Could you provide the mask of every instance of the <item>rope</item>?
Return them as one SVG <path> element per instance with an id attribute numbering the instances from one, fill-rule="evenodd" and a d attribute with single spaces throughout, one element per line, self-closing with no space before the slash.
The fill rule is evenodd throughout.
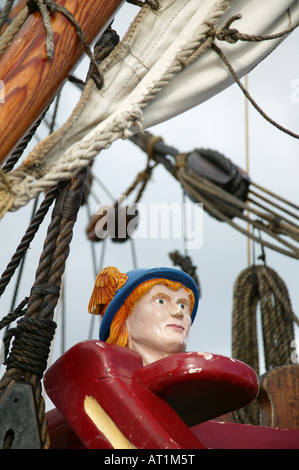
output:
<path id="1" fill-rule="evenodd" d="M 54 55 L 54 39 L 49 12 L 48 10 L 49 6 L 48 6 L 46 1 L 42 0 L 27 0 L 27 4 L 29 9 L 29 12 L 32 13 L 36 11 L 39 11 L 41 15 L 46 32 L 46 44 L 47 58 L 52 59 Z"/>
<path id="2" fill-rule="evenodd" d="M 56 182 L 62 180 L 68 180 L 79 170 L 86 167 L 91 160 L 103 149 L 109 147 L 114 140 L 121 138 L 127 138 L 131 136 L 130 128 L 134 127 L 141 128 L 142 109 L 149 103 L 164 86 L 172 80 L 174 76 L 182 70 L 183 64 L 195 60 L 194 54 L 201 48 L 204 41 L 211 41 L 207 34 L 212 25 L 216 24 L 229 6 L 230 0 L 221 0 L 207 18 L 208 24 L 203 24 L 196 35 L 191 38 L 189 43 L 182 49 L 169 66 L 151 86 L 145 90 L 143 97 L 136 102 L 130 104 L 113 119 L 107 119 L 101 127 L 101 131 L 92 133 L 88 137 L 76 143 L 45 171 L 41 171 L 40 166 L 43 162 L 43 154 L 39 152 L 32 152 L 27 161 L 11 174 L 11 191 L 14 195 L 14 204 L 8 209 L 13 211 L 27 203 L 30 199 L 51 186 Z M 135 31 L 136 25 L 130 30 L 122 49 L 118 48 L 118 55 L 127 48 L 128 42 Z M 48 144 L 49 151 L 58 136 L 53 133 L 53 139 L 45 143 L 45 151 Z M 138 22 L 142 21 L 142 16 L 149 11 L 145 8 L 138 14 Z"/>
<path id="3" fill-rule="evenodd" d="M 246 97 L 263 118 L 267 120 L 271 124 L 283 132 L 299 140 L 299 135 L 291 131 L 279 124 L 267 115 L 254 100 L 251 96 L 246 88 L 245 88 L 226 57 L 222 51 L 213 43 L 212 47 L 222 60 L 227 67 L 229 71 L 240 88 Z"/>
<path id="4" fill-rule="evenodd" d="M 14 1 L 15 0 L 7 0 L 5 5 L 2 10 L 0 16 L 0 31 L 1 31 L 7 20 L 13 5 Z"/>
<path id="5" fill-rule="evenodd" d="M 0 219 L 6 212 L 10 210 L 14 202 L 14 196 L 12 192 L 11 191 L 11 183 L 9 179 L 5 174 L 1 168 L 0 171 L 0 199 L 1 203 L 0 208 Z"/>
<path id="6" fill-rule="evenodd" d="M 7 369 L 0 383 L 0 392 L 3 393 L 12 380 L 21 380 L 32 385 L 34 393 L 43 449 L 49 447 L 49 439 L 46 420 L 44 400 L 42 394 L 41 379 L 46 366 L 51 343 L 56 325 L 53 319 L 54 311 L 59 295 L 62 276 L 65 268 L 65 263 L 68 256 L 73 227 L 80 206 L 84 183 L 86 176 L 86 170 L 80 172 L 59 195 L 52 213 L 52 217 L 36 274 L 36 278 L 29 297 L 25 317 L 18 321 L 16 328 L 9 330 L 10 337 L 14 334 L 14 340 L 11 352 L 7 360 Z"/>
<path id="7" fill-rule="evenodd" d="M 44 118 L 49 109 L 50 105 L 44 110 L 44 111 L 40 117 L 34 124 L 30 129 L 21 142 L 13 152 L 8 158 L 2 168 L 2 171 L 6 173 L 10 171 L 11 171 L 22 155 L 24 151 L 36 132 L 36 131 Z"/>
<path id="8" fill-rule="evenodd" d="M 54 336 L 56 325 L 54 321 L 47 319 L 34 319 L 25 317 L 17 322 L 17 327 L 9 330 L 10 334 L 15 336 L 12 352 L 6 362 L 7 368 L 8 370 L 13 369 L 25 370 L 35 375 L 41 380 L 47 365 L 47 361 L 50 350 L 51 342 Z"/>
<path id="9" fill-rule="evenodd" d="M 259 374 L 259 353 L 257 331 L 257 319 L 258 307 L 260 307 L 265 366 L 266 370 L 286 364 L 291 363 L 291 343 L 294 338 L 294 321 L 299 327 L 299 321 L 293 311 L 290 300 L 288 290 L 284 282 L 272 268 L 262 265 L 254 265 L 247 268 L 240 273 L 235 282 L 233 294 L 232 333 L 232 356 L 248 364 Z M 252 404 L 235 413 L 239 421 L 249 424 L 258 424 L 259 418 L 259 409 L 256 401 Z"/>
<path id="10" fill-rule="evenodd" d="M 0 41 L 0 58 L 6 50 L 9 45 L 13 40 L 16 35 L 19 31 L 27 19 L 30 13 L 29 12 L 29 8 L 26 6 L 14 19 L 10 25 L 9 25 L 1 36 Z"/>
<path id="11" fill-rule="evenodd" d="M 139 0 L 126 0 L 128 4 L 129 3 L 135 5 L 139 7 L 142 7 L 147 4 L 154 10 L 158 10 L 159 8 L 159 1 L 157 0 L 146 0 L 143 2 Z"/>
<path id="12" fill-rule="evenodd" d="M 27 0 L 27 5 L 17 16 L 4 32 L 0 40 L 0 56 L 4 53 L 7 48 L 21 28 L 27 19 L 29 15 L 36 11 L 40 12 L 46 32 L 46 50 L 48 59 L 53 59 L 54 53 L 54 38 L 51 24 L 50 11 L 54 13 L 58 12 L 65 16 L 75 28 L 79 41 L 83 46 L 86 54 L 89 58 L 92 66 L 92 71 L 91 75 L 97 87 L 101 88 L 103 84 L 103 79 L 97 65 L 97 63 L 91 51 L 91 49 L 80 26 L 70 11 L 62 5 L 56 3 L 51 0 Z"/>
<path id="13" fill-rule="evenodd" d="M 190 256 L 186 255 L 184 256 L 180 254 L 178 250 L 169 253 L 169 258 L 173 261 L 174 265 L 176 265 L 180 266 L 183 271 L 187 273 L 192 277 L 198 288 L 199 294 L 199 296 L 201 296 L 201 292 L 200 283 L 198 277 L 196 273 L 196 266 L 194 266 L 190 257 Z"/>
<path id="14" fill-rule="evenodd" d="M 253 219 L 241 211 L 249 211 L 259 216 L 264 216 L 261 212 L 254 211 L 252 207 L 248 207 L 244 202 L 233 196 L 206 179 L 190 173 L 186 171 L 176 177 L 181 183 L 188 194 L 192 196 L 193 200 L 202 203 L 204 208 L 209 214 L 222 221 L 227 223 L 240 232 L 261 244 L 273 250 L 299 260 L 299 248 L 294 245 L 283 238 L 277 235 L 276 231 L 273 231 L 271 225 L 266 224 L 260 219 Z M 258 237 L 252 233 L 250 233 L 231 219 L 237 217 L 251 224 L 252 227 L 259 229 L 271 236 L 274 240 L 278 241 L 280 245 L 274 244 Z"/>
<path id="15" fill-rule="evenodd" d="M 49 9 L 55 13 L 58 12 L 64 15 L 70 22 L 74 27 L 76 31 L 78 38 L 80 42 L 83 46 L 86 54 L 89 58 L 92 66 L 92 71 L 91 75 L 96 85 L 100 89 L 103 84 L 103 78 L 99 69 L 97 65 L 97 61 L 93 55 L 90 47 L 86 39 L 83 31 L 78 23 L 72 13 L 63 6 L 56 3 L 51 0 L 37 0 L 43 2 L 44 1 L 48 9 Z"/>
<path id="16" fill-rule="evenodd" d="M 280 253 L 299 260 L 299 247 L 285 239 L 284 235 L 298 242 L 299 238 L 299 229 L 298 225 L 299 215 L 285 208 L 274 203 L 269 198 L 256 194 L 256 197 L 266 201 L 271 207 L 267 207 L 258 200 L 252 200 L 250 186 L 253 185 L 263 192 L 263 188 L 244 178 L 235 165 L 218 152 L 204 149 L 200 149 L 187 153 L 180 153 L 175 149 L 166 145 L 158 138 L 154 143 L 152 151 L 152 157 L 157 163 L 161 163 L 181 184 L 187 195 L 195 202 L 202 203 L 204 210 L 217 219 L 227 223 L 237 230 L 258 243 Z M 189 157 L 196 152 L 207 158 L 231 177 L 221 186 L 208 179 L 208 176 L 203 177 L 194 163 L 194 157 L 189 163 Z M 233 221 L 235 217 L 244 221 L 252 227 L 264 232 L 279 244 L 273 243 L 255 235 L 253 230 L 249 231 Z M 152 135 L 148 132 L 131 137 L 131 140 L 143 150 L 147 152 L 147 142 L 152 140 Z M 294 204 L 265 189 L 267 195 L 272 196 L 293 208 L 298 209 Z M 174 163 L 165 155 L 170 155 L 174 157 Z M 253 204 L 263 208 L 263 212 L 257 209 Z M 272 207 L 281 209 L 281 215 Z M 246 203 L 248 199 L 252 202 L 250 206 Z M 294 217 L 294 221 L 290 220 L 288 215 Z"/>
<path id="17" fill-rule="evenodd" d="M 15 252 L 0 279 L 0 296 L 1 296 L 20 263 L 24 257 L 32 241 L 47 213 L 53 201 L 61 187 L 62 186 L 58 185 L 51 189 L 47 194 L 45 198 L 40 207 L 34 216 L 31 222 Z"/>
<path id="18" fill-rule="evenodd" d="M 130 195 L 132 191 L 136 188 L 139 183 L 142 183 L 134 203 L 138 203 L 141 198 L 147 184 L 151 176 L 152 172 L 152 171 L 157 165 L 157 163 L 151 166 L 149 164 L 150 159 L 148 159 L 148 162 L 146 168 L 142 171 L 138 173 L 134 181 L 124 193 L 125 194 L 122 195 L 126 197 Z"/>
<path id="19" fill-rule="evenodd" d="M 223 27 L 218 28 L 215 30 L 212 26 L 209 33 L 214 40 L 216 38 L 221 41 L 225 41 L 231 44 L 233 44 L 240 40 L 242 41 L 255 42 L 282 38 L 289 34 L 299 26 L 299 22 L 295 23 L 294 25 L 279 33 L 271 35 L 250 35 L 242 33 L 235 29 L 231 29 L 230 26 L 234 21 L 239 19 L 243 16 L 240 14 L 230 18 Z M 269 117 L 260 107 L 251 96 L 246 87 L 242 83 L 222 50 L 213 42 L 211 47 L 218 55 L 226 66 L 236 82 L 246 97 L 260 114 L 265 119 L 271 124 L 287 134 L 299 140 L 299 135 L 285 128 Z"/>
<path id="20" fill-rule="evenodd" d="M 231 29 L 230 27 L 233 22 L 237 20 L 242 18 L 241 14 L 230 17 L 223 27 L 220 27 L 215 30 L 211 29 L 211 35 L 218 39 L 220 41 L 225 41 L 229 43 L 233 44 L 240 40 L 240 41 L 253 42 L 258 42 L 267 40 L 271 40 L 280 38 L 289 34 L 299 26 L 299 22 L 281 32 L 271 35 L 252 35 L 241 33 L 236 29 Z"/>

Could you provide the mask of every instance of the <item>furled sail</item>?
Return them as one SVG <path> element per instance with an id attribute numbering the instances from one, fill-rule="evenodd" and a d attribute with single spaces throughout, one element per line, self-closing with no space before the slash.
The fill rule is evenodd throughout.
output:
<path id="1" fill-rule="evenodd" d="M 0 210 L 0 215 L 8 210 L 15 211 L 42 191 L 46 190 L 58 181 L 70 178 L 89 163 L 101 150 L 107 148 L 118 138 L 126 138 L 137 132 L 175 116 L 203 102 L 233 83 L 234 79 L 212 45 L 216 45 L 222 51 L 236 73 L 240 77 L 247 73 L 269 54 L 288 34 L 278 34 L 290 30 L 299 21 L 299 0 L 231 0 L 159 0 L 159 9 L 154 9 L 150 2 L 141 9 L 122 41 L 99 67 L 104 80 L 104 86 L 99 90 L 93 80 L 89 80 L 74 111 L 62 127 L 38 144 L 19 167 L 5 175 L 5 185 L 11 196 L 10 203 Z M 237 40 L 234 27 L 241 33 L 248 35 L 247 40 Z M 275 39 L 260 40 L 269 35 L 276 35 Z M 242 15 L 237 21 L 235 15 Z M 230 18 L 235 20 L 230 24 Z"/>

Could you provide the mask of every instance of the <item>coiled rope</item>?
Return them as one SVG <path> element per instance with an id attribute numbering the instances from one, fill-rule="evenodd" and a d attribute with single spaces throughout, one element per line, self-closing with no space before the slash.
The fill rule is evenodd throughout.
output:
<path id="1" fill-rule="evenodd" d="M 241 272 L 235 281 L 233 295 L 232 330 L 232 356 L 248 364 L 259 374 L 260 367 L 257 318 L 260 309 L 265 368 L 267 370 L 283 365 L 291 363 L 291 356 L 292 350 L 291 343 L 294 338 L 294 322 L 299 326 L 299 320 L 294 313 L 291 304 L 287 287 L 284 282 L 273 269 L 265 265 L 252 265 Z M 241 422 L 249 424 L 259 424 L 259 409 L 258 402 L 256 401 L 250 405 L 235 412 L 236 419 Z"/>

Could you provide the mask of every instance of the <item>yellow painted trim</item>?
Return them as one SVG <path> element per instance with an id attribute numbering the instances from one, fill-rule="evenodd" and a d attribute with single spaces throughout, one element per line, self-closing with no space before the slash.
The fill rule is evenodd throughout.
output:
<path id="1" fill-rule="evenodd" d="M 89 417 L 106 438 L 110 442 L 114 449 L 136 449 L 128 440 L 118 428 L 114 422 L 104 410 L 93 396 L 86 396 L 84 402 L 84 407 L 86 412 Z"/>

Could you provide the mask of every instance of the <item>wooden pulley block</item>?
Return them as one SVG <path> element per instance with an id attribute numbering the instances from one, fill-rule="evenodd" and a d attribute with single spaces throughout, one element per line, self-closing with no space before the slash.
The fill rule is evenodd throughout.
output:
<path id="1" fill-rule="evenodd" d="M 229 160 L 228 158 L 216 151 L 207 149 L 196 149 L 188 155 L 188 167 L 192 169 L 198 176 L 202 176 L 231 193 L 232 194 L 237 194 L 240 199 L 245 200 L 250 180 L 249 175 L 242 169 Z"/>
<path id="2" fill-rule="evenodd" d="M 223 155 L 215 151 L 207 149 L 197 149 L 187 155 L 187 166 L 190 172 L 211 182 L 233 196 L 244 202 L 246 201 L 250 182 L 249 176 L 244 170 L 237 166 L 226 157 Z M 230 205 L 217 196 L 212 196 L 208 194 L 209 199 L 213 199 L 225 214 L 232 218 L 234 217 L 236 209 L 242 211 L 242 210 L 236 207 L 232 212 L 230 209 Z M 197 202 L 193 196 L 188 193 L 188 196 L 195 202 Z"/>

